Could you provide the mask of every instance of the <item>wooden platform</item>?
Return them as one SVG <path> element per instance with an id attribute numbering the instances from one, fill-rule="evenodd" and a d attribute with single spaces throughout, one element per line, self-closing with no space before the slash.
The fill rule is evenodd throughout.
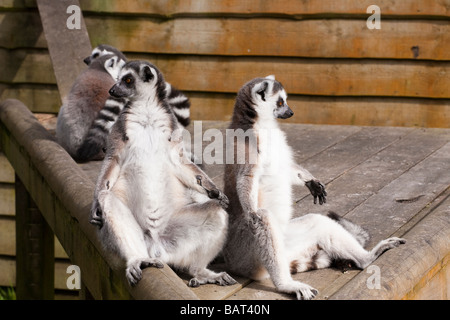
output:
<path id="1" fill-rule="evenodd" d="M 344 272 L 332 269 L 318 270 L 296 275 L 294 278 L 312 285 L 320 291 L 318 299 L 341 298 L 375 298 L 388 299 L 405 297 L 391 288 L 399 282 L 403 284 L 399 270 L 415 273 L 416 259 L 430 259 L 428 263 L 435 263 L 438 267 L 429 274 L 444 287 L 449 280 L 447 264 L 450 250 L 449 228 L 450 224 L 450 129 L 400 128 L 282 124 L 282 128 L 286 131 L 290 144 L 294 148 L 297 161 L 326 183 L 329 196 L 327 204 L 322 206 L 314 205 L 308 191 L 303 188 L 295 188 L 295 215 L 300 216 L 310 212 L 326 214 L 330 209 L 364 226 L 370 233 L 372 237 L 369 247 L 390 236 L 404 237 L 409 240 L 406 245 L 386 253 L 373 264 L 380 267 L 382 288 L 369 290 L 365 281 L 374 274 L 366 271 L 351 270 Z M 292 299 L 290 295 L 278 294 L 270 280 L 258 282 L 238 278 L 240 284 L 230 287 L 205 286 L 191 290 L 201 299 Z M 201 127 L 203 132 L 214 127 L 224 132 L 227 123 L 206 121 L 192 124 L 189 129 L 194 142 L 194 126 Z M 223 166 L 206 164 L 205 169 L 219 187 L 223 185 Z M 101 163 L 92 162 L 80 166 L 95 182 Z M 444 246 L 443 257 L 433 254 L 434 244 L 424 244 L 437 236 Z M 428 299 L 449 297 L 443 292 L 435 291 L 423 296 L 411 292 L 409 298 L 419 297 Z M 430 235 L 419 235 L 408 232 L 418 226 Z M 203 142 L 203 151 L 210 142 Z M 401 265 L 409 257 L 409 264 Z M 221 270 L 220 264 L 214 268 Z"/>
<path id="2" fill-rule="evenodd" d="M 352 270 L 344 272 L 332 269 L 319 270 L 295 275 L 295 279 L 305 282 L 319 290 L 318 299 L 448 299 L 450 273 L 448 265 L 450 246 L 450 129 L 439 129 L 282 124 L 295 153 L 296 160 L 307 168 L 326 185 L 328 193 L 327 203 L 322 206 L 314 205 L 312 197 L 305 188 L 295 188 L 295 215 L 300 216 L 312 212 L 324 214 L 331 210 L 365 227 L 372 237 L 369 247 L 390 236 L 405 237 L 407 243 L 384 254 L 365 270 Z M 288 295 L 277 293 L 271 281 L 252 281 L 236 276 L 239 283 L 228 287 L 207 285 L 189 290 L 200 299 L 293 299 Z M 56 182 L 50 180 L 48 189 L 69 188 L 75 181 L 64 181 L 60 172 L 50 172 L 64 166 L 67 172 L 76 172 L 78 165 L 94 183 L 101 163 L 95 162 L 79 165 L 67 160 L 64 164 L 51 160 L 34 160 L 32 151 L 30 163 L 34 163 L 38 171 L 42 161 L 49 161 L 42 175 L 58 181 L 59 188 L 52 187 Z M 12 108 L 0 108 L 3 149 L 17 171 L 26 166 L 23 160 L 20 164 L 8 141 L 14 140 L 17 131 L 13 127 L 20 124 L 8 123 L 17 117 L 8 115 Z M 223 185 L 223 165 L 206 165 L 206 171 L 219 186 Z M 191 123 L 190 130 L 194 141 L 194 126 L 201 126 L 202 133 L 211 128 L 225 129 L 226 122 L 205 122 Z M 79 224 L 81 231 L 91 229 L 80 213 L 71 212 L 71 224 Z M 62 204 L 75 200 L 60 190 L 51 190 Z M 91 202 L 81 190 L 76 201 L 82 202 L 79 207 L 84 208 Z M 52 216 L 51 226 L 57 236 L 61 226 L 57 216 Z M 67 249 L 70 257 L 77 256 L 72 250 L 82 250 L 71 240 Z M 93 274 L 105 269 L 103 265 L 98 266 L 91 261 L 90 269 Z M 109 298 L 102 287 L 97 295 L 94 286 L 90 290 L 99 298 Z M 51 206 L 36 200 L 41 211 L 52 210 Z M 183 282 L 187 284 L 187 277 L 180 273 Z M 60 239 L 64 247 L 68 243 L 67 239 Z M 81 188 L 85 188 L 87 183 L 78 182 Z M 146 269 L 144 275 L 155 271 Z M 116 297 L 118 289 L 113 286 L 116 291 L 111 297 Z M 33 189 L 30 194 L 42 192 Z M 209 145 L 210 141 L 204 141 L 203 146 Z M 20 150 L 32 147 L 20 146 Z M 137 297 L 135 292 L 130 291 L 133 297 Z M 223 268 L 219 263 L 214 268 Z M 33 120 L 23 120 L 27 124 Z M 119 294 L 123 299 L 127 294 Z"/>

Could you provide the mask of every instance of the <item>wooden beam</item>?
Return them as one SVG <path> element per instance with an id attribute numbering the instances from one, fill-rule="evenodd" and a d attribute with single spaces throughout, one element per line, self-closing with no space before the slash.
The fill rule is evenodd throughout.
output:
<path id="1" fill-rule="evenodd" d="M 295 1 L 289 0 L 259 0 L 253 1 L 231 0 L 183 0 L 179 1 L 157 0 L 152 1 L 142 0 L 127 1 L 113 0 L 106 2 L 102 0 L 80 0 L 83 10 L 110 13 L 116 13 L 157 15 L 168 18 L 176 16 L 187 16 L 196 14 L 229 16 L 234 15 L 247 16 L 264 15 L 280 15 L 288 17 L 306 18 L 312 16 L 326 16 L 333 17 L 339 15 L 362 15 L 369 16 L 365 10 L 375 2 L 372 0 L 362 0 L 358 1 L 350 0 Z M 383 16 L 400 16 L 423 17 L 431 16 L 450 17 L 450 9 L 445 1 L 413 0 L 394 1 L 388 0 L 377 0 L 376 3 L 380 8 Z"/>
<path id="2" fill-rule="evenodd" d="M 176 54 L 235 56 L 261 56 L 327 58 L 366 58 L 422 60 L 450 60 L 450 26 L 448 22 L 424 20 L 383 20 L 381 30 L 371 30 L 366 27 L 366 19 L 320 19 L 304 20 L 282 19 L 278 17 L 224 19 L 223 17 L 191 18 L 181 18 L 162 21 L 155 19 L 139 19 L 127 16 L 122 16 L 106 19 L 102 16 L 90 16 L 85 19 L 93 44 L 108 43 L 124 51 Z"/>
<path id="3" fill-rule="evenodd" d="M 68 24 L 68 20 L 71 15 L 77 15 L 77 12 L 68 11 L 69 6 L 73 5 L 80 8 L 78 0 L 61 0 L 57 1 L 51 0 L 37 0 L 40 15 L 52 62 L 53 67 L 62 101 L 69 92 L 73 82 L 82 70 L 86 68 L 82 59 L 89 55 L 92 49 L 87 31 L 81 11 L 77 17 L 80 18 L 79 29 L 69 29 Z"/>
<path id="4" fill-rule="evenodd" d="M 186 56 L 178 55 L 128 54 L 129 59 L 141 59 L 151 61 L 162 71 L 166 80 L 183 91 L 236 93 L 242 85 L 253 78 L 273 74 L 284 86 L 290 95 L 295 94 L 321 96 L 352 96 L 428 98 L 450 99 L 450 87 L 448 83 L 448 71 L 450 67 L 450 62 L 422 61 L 411 61 L 336 59 L 321 59 L 253 57 Z M 12 81 L 13 84 L 30 83 L 50 84 L 54 82 L 54 76 L 48 72 L 52 63 L 46 54 L 32 52 L 27 55 Z M 9 82 L 8 78 L 0 72 L 0 82 Z M 9 67 L 5 65 L 5 72 L 9 72 Z M 9 61 L 14 62 L 15 57 Z M 43 74 L 46 69 L 48 74 Z"/>
<path id="5" fill-rule="evenodd" d="M 54 299 L 54 236 L 52 231 L 45 219 L 30 196 L 24 185 L 17 175 L 15 181 L 16 191 L 16 279 L 16 286 L 17 298 L 21 300 L 36 299 L 43 299 L 50 300 Z"/>

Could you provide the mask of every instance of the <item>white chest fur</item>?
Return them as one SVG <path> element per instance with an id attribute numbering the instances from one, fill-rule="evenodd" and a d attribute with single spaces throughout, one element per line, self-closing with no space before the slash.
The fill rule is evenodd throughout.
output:
<path id="1" fill-rule="evenodd" d="M 267 209 L 274 214 L 274 217 L 278 222 L 280 226 L 284 226 L 291 217 L 292 213 L 291 205 L 292 203 L 292 171 L 293 163 L 292 152 L 287 143 L 284 132 L 280 130 L 276 123 L 274 126 L 266 126 L 257 128 L 258 133 L 258 151 L 259 149 L 257 170 L 259 178 L 258 191 L 258 207 Z"/>
<path id="2" fill-rule="evenodd" d="M 177 179 L 172 179 L 171 171 L 173 170 L 169 155 L 170 155 L 170 128 L 168 118 L 164 113 L 158 112 L 152 113 L 148 112 L 143 114 L 139 113 L 130 114 L 125 123 L 126 131 L 126 135 L 128 139 L 122 152 L 120 159 L 122 166 L 121 174 L 127 182 L 128 193 L 133 207 L 131 209 L 139 224 L 145 229 L 154 228 L 164 224 L 169 218 L 175 204 L 175 202 L 168 203 L 163 199 L 167 199 L 176 189 L 175 183 Z"/>

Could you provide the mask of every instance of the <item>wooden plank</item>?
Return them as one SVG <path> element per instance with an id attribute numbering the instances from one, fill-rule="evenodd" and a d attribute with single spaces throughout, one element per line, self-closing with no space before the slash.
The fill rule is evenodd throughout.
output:
<path id="1" fill-rule="evenodd" d="M 406 237 L 409 245 L 401 248 L 416 253 L 403 253 L 397 251 L 385 254 L 389 259 L 388 263 L 383 263 L 384 255 L 373 264 L 389 271 L 382 271 L 383 275 L 390 274 L 382 280 L 392 284 L 384 284 L 381 291 L 377 290 L 361 290 L 369 274 L 359 274 L 346 285 L 347 279 L 336 279 L 340 286 L 328 286 L 317 298 L 331 297 L 336 294 L 335 298 L 340 299 L 345 295 L 354 296 L 353 299 L 369 298 L 397 299 L 401 298 L 412 288 L 411 284 L 417 283 L 424 274 L 423 270 L 428 270 L 439 261 L 429 257 L 431 251 L 435 251 L 442 259 L 448 250 L 448 241 L 442 239 L 449 238 L 441 235 L 439 229 L 445 230 L 448 223 L 444 218 L 443 225 L 435 222 L 427 225 L 436 229 L 428 234 L 421 232 L 422 237 L 412 242 L 407 237 L 411 230 L 407 225 L 411 224 L 412 230 L 428 219 L 427 215 L 433 215 L 435 208 L 439 208 L 439 215 L 446 214 L 448 206 L 440 204 L 449 200 L 448 192 L 449 180 L 447 173 L 449 164 L 447 160 L 450 148 L 450 142 L 427 157 L 398 178 L 394 180 L 349 213 L 345 216 L 368 230 L 371 236 L 371 240 L 368 246 L 370 248 L 377 242 L 390 236 Z M 407 279 L 402 275 L 406 274 L 397 270 L 408 268 L 416 272 L 406 272 Z M 410 202 L 398 202 L 394 200 L 399 198 L 414 200 Z M 424 195 L 415 200 L 413 194 L 420 194 Z M 418 248 L 417 241 L 424 242 Z M 346 290 L 340 290 L 345 285 Z M 351 291 L 350 295 L 348 293 L 347 288 Z M 434 249 L 430 250 L 430 244 Z M 438 243 L 437 247 L 433 243 Z"/>
<path id="2" fill-rule="evenodd" d="M 15 219 L 8 217 L 0 217 L 0 255 L 15 256 L 16 252 L 16 245 L 15 240 L 16 236 L 15 227 Z M 68 257 L 64 250 L 62 246 L 59 242 L 57 238 L 55 238 L 54 245 L 55 258 L 60 259 L 67 259 Z"/>
<path id="3" fill-rule="evenodd" d="M 366 8 L 374 3 L 369 0 L 364 0 L 356 2 L 351 0 L 342 0 L 338 2 L 331 0 L 327 0 L 315 2 L 307 2 L 284 0 L 279 1 L 273 0 L 267 1 L 261 0 L 255 1 L 223 0 L 184 0 L 175 2 L 163 0 L 148 2 L 144 0 L 137 0 L 127 3 L 115 0 L 107 5 L 102 0 L 80 0 L 83 10 L 112 13 L 143 14 L 149 14 L 169 17 L 190 15 L 195 14 L 216 15 L 220 14 L 225 15 L 292 15 L 298 17 L 318 16 L 353 15 L 359 15 L 366 14 Z M 419 16 L 450 16 L 449 9 L 445 2 L 420 0 L 407 0 L 393 3 L 388 0 L 381 0 L 376 3 L 381 9 L 383 15 L 390 16 L 406 15 Z"/>
<path id="4" fill-rule="evenodd" d="M 170 83 L 182 90 L 191 91 L 222 92 L 236 93 L 244 83 L 254 78 L 274 74 L 278 80 L 282 82 L 288 93 L 293 94 L 314 95 L 351 96 L 384 96 L 407 97 L 450 98 L 450 87 L 446 76 L 450 67 L 450 63 L 420 62 L 399 62 L 363 60 L 359 61 L 349 60 L 315 60 L 290 58 L 286 59 L 278 58 L 273 59 L 244 57 L 234 58 L 200 57 L 182 57 L 142 55 L 136 55 L 135 58 L 142 58 L 151 61 L 157 65 Z"/>
<path id="5" fill-rule="evenodd" d="M 414 287 L 410 292 L 401 299 L 404 300 L 449 300 L 448 290 L 449 292 L 450 274 L 450 267 L 449 265 L 450 255 L 448 255 L 432 268 Z"/>
<path id="6" fill-rule="evenodd" d="M 411 132 L 412 128 L 390 128 L 388 129 L 380 127 L 362 127 L 361 129 L 347 138 L 309 159 L 302 161 L 302 165 L 306 167 L 315 176 L 325 183 L 329 183 L 358 165 L 367 160 Z M 332 165 L 330 165 L 330 159 L 332 159 Z"/>
<path id="7" fill-rule="evenodd" d="M 450 236 L 450 217 L 449 212 L 450 198 L 447 197 L 422 220 L 408 232 L 404 236 L 407 240 L 406 244 L 398 248 L 387 252 L 380 257 L 375 263 L 380 269 L 380 289 L 376 290 L 367 290 L 367 279 L 371 274 L 365 272 L 361 272 L 351 281 L 334 294 L 329 297 L 332 299 L 401 299 L 410 294 L 414 294 L 414 288 L 425 276 L 432 275 L 433 269 L 438 269 L 448 262 L 448 254 L 450 249 L 448 240 Z M 448 283 L 443 283 L 442 289 L 448 289 Z M 427 299 L 432 298 L 428 295 Z"/>
<path id="8" fill-rule="evenodd" d="M 347 214 L 346 216 L 362 226 L 371 230 L 372 238 L 370 245 L 373 245 L 375 241 L 380 241 L 383 236 L 392 234 L 417 213 L 422 208 L 423 208 L 441 193 L 447 189 L 450 184 L 450 175 L 446 174 L 450 171 L 450 163 L 448 159 L 450 152 L 450 141 L 415 166 L 380 190 L 362 204 Z M 412 201 L 404 201 L 410 199 Z"/>
<path id="9" fill-rule="evenodd" d="M 302 96 L 289 94 L 288 103 L 294 112 L 294 116 L 282 122 L 297 123 L 346 125 L 373 126 L 409 126 L 444 128 L 450 128 L 450 100 L 442 99 L 391 98 L 353 97 L 324 97 Z M 56 85 L 47 85 L 21 84 L 4 86 L 0 84 L 1 100 L 12 98 L 20 100 L 30 107 L 33 112 L 48 112 L 57 113 L 61 105 L 59 94 Z M 191 120 L 230 121 L 234 106 L 236 93 L 232 93 L 196 92 L 184 91 L 191 101 Z"/>
<path id="10" fill-rule="evenodd" d="M 68 94 L 72 86 L 73 82 L 85 67 L 83 60 L 92 50 L 83 17 L 81 11 L 77 18 L 79 21 L 79 27 L 74 29 L 69 29 L 67 25 L 67 21 L 69 17 L 74 12 L 66 13 L 69 6 L 73 5 L 79 8 L 79 0 L 61 0 L 57 2 L 50 0 L 37 0 L 37 3 L 42 24 L 50 55 L 52 59 L 52 64 L 61 98 L 61 101 Z"/>
<path id="11" fill-rule="evenodd" d="M 9 49 L 18 48 L 47 48 L 47 43 L 43 34 L 41 23 L 38 12 L 12 12 L 0 12 L 0 25 L 2 28 L 0 34 L 0 47 Z M 16 35 L 13 37 L 10 35 Z"/>
<path id="12" fill-rule="evenodd" d="M 450 100 L 440 99 L 393 98 L 355 97 L 330 97 L 302 96 L 289 93 L 288 104 L 294 112 L 294 116 L 282 121 L 290 123 L 324 124 L 341 125 L 376 126 L 410 126 L 445 128 L 450 128 Z M 191 120 L 212 120 L 231 121 L 236 94 L 218 93 L 202 93 L 185 91 L 191 102 Z"/>
<path id="13" fill-rule="evenodd" d="M 332 210 L 341 215 L 345 215 L 346 213 L 360 205 L 366 200 L 377 193 L 382 188 L 412 168 L 424 159 L 450 141 L 450 135 L 447 130 L 427 129 L 429 130 L 418 129 L 411 131 L 407 131 L 405 135 L 369 158 L 335 179 L 327 185 L 327 190 L 329 195 L 327 203 L 321 211 Z M 303 213 L 314 212 L 318 208 L 313 205 L 309 198 L 305 198 L 297 203 Z M 319 154 L 319 157 L 324 156 Z"/>
<path id="14" fill-rule="evenodd" d="M 450 60 L 450 23 L 441 21 L 383 20 L 382 28 L 374 31 L 367 28 L 365 19 L 338 19 L 288 20 L 269 18 L 246 19 L 242 18 L 225 19 L 219 18 L 187 18 L 162 21 L 155 19 L 139 19 L 121 16 L 114 19 L 106 19 L 102 17 L 92 16 L 85 19 L 93 44 L 108 43 L 126 52 L 143 52 L 179 54 L 235 56 L 273 56 L 325 58 L 367 58 L 445 60 Z M 419 47 L 418 56 L 411 48 Z"/>
<path id="15" fill-rule="evenodd" d="M 243 15 L 255 16 L 264 15 L 283 15 L 304 18 L 311 16 L 366 15 L 366 10 L 374 1 L 364 0 L 356 2 L 351 0 L 342 0 L 338 2 L 331 0 L 326 0 L 318 2 L 304 2 L 285 0 L 260 0 L 254 1 L 224 0 L 187 0 L 175 1 L 159 0 L 149 2 L 145 0 L 136 0 L 124 2 L 117 0 L 111 0 L 106 3 L 101 0 L 80 0 L 83 11 L 113 14 L 157 15 L 169 18 L 178 16 L 205 15 L 222 15 L 226 16 Z M 380 0 L 376 2 L 386 17 L 408 16 L 417 17 L 426 17 L 430 16 L 443 17 L 450 16 L 449 9 L 444 1 L 408 0 L 393 3 L 388 0 Z M 35 8 L 35 3 L 31 1 L 0 0 L 0 9 L 24 9 Z"/>
<path id="16" fill-rule="evenodd" d="M 14 185 L 12 184 L 1 184 L 0 182 L 0 215 L 11 216 L 15 215 L 15 194 Z"/>
<path id="17" fill-rule="evenodd" d="M 0 100 L 13 99 L 19 100 L 28 105 L 31 111 L 35 112 L 58 113 L 62 104 L 58 89 L 56 84 L 8 84 L 10 85 L 0 84 Z"/>
<path id="18" fill-rule="evenodd" d="M 12 167 L 7 159 L 4 154 L 0 151 L 0 183 L 14 183 L 14 171 Z"/>
<path id="19" fill-rule="evenodd" d="M 450 90 L 447 75 L 450 69 L 450 62 L 412 62 L 404 61 L 400 62 L 369 60 L 356 61 L 352 60 L 324 60 L 293 58 L 263 58 L 245 57 L 233 58 L 157 55 L 141 54 L 130 56 L 130 59 L 136 58 L 153 61 L 165 75 L 166 80 L 183 91 L 193 91 L 236 93 L 240 87 L 252 78 L 274 74 L 278 80 L 282 82 L 288 93 L 306 95 L 359 96 L 425 97 L 430 98 L 450 98 Z M 52 83 L 51 75 L 43 76 L 41 70 L 46 70 L 51 74 L 51 62 L 48 56 L 36 53 L 30 52 L 20 67 L 11 83 Z M 40 64 L 39 68 L 35 68 L 35 59 L 39 59 Z M 0 74 L 0 81 L 8 81 L 8 78 Z"/>
<path id="20" fill-rule="evenodd" d="M 325 19 L 299 20 L 272 18 L 256 18 L 252 19 L 236 18 L 231 19 L 215 18 L 188 18 L 165 20 L 120 16 L 113 19 L 102 16 L 88 16 L 85 21 L 93 44 L 108 43 L 117 47 L 126 52 L 143 52 L 203 55 L 274 56 L 322 58 L 361 58 L 449 60 L 450 54 L 450 25 L 444 21 L 426 20 L 383 20 L 383 27 L 378 30 L 369 30 L 366 26 L 366 19 Z M 11 49 L 25 47 L 46 48 L 47 44 L 41 36 L 39 16 L 35 13 L 0 12 L 0 25 L 18 36 L 12 38 L 0 33 L 0 47 Z M 82 58 L 89 54 L 89 49 L 83 49 L 82 53 L 72 58 Z M 38 30 L 23 30 L 24 24 Z M 411 47 L 419 47 L 418 57 Z M 67 19 L 68 15 L 64 12 L 62 18 Z M 60 30 L 68 30 L 64 25 Z M 318 41 L 318 39 L 327 39 L 327 41 Z"/>
<path id="21" fill-rule="evenodd" d="M 1 76 L 0 81 L 8 83 L 26 83 L 49 84 L 56 84 L 56 79 L 49 54 L 46 50 L 14 50 L 12 55 L 7 49 L 0 49 L 0 61 L 9 61 L 9 63 L 4 65 L 5 71 Z"/>
<path id="22" fill-rule="evenodd" d="M 11 286 L 16 287 L 16 263 L 14 258 L 4 256 L 0 255 L 0 270 L 3 270 L 0 274 L 0 286 L 5 286 L 9 287 Z M 54 269 L 55 279 L 54 278 L 55 285 L 55 289 L 59 290 L 63 290 L 74 293 L 72 290 L 68 290 L 66 283 L 68 277 L 71 275 L 67 273 L 66 274 L 67 268 L 71 264 L 69 260 L 56 260 L 54 265 Z"/>
<path id="23" fill-rule="evenodd" d="M 317 124 L 346 125 L 373 126 L 392 126 L 450 128 L 450 100 L 441 99 L 437 100 L 429 99 L 390 98 L 356 97 L 306 97 L 291 95 L 287 101 L 294 112 L 294 117 L 287 120 L 291 122 Z"/>
<path id="24" fill-rule="evenodd" d="M 16 259 L 16 289 L 17 299 L 25 300 L 38 299 L 53 300 L 54 296 L 54 235 L 50 227 L 45 219 L 28 193 L 28 192 L 20 179 L 17 175 L 15 179 L 16 195 L 16 242 L 17 246 Z"/>

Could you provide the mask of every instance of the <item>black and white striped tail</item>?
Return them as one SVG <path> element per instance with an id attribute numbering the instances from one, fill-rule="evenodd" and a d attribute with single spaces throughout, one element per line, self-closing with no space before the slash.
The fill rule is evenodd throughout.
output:
<path id="1" fill-rule="evenodd" d="M 358 225 L 357 225 L 349 220 L 344 218 L 340 216 L 336 213 L 332 211 L 330 211 L 327 215 L 328 217 L 337 222 L 346 229 L 349 233 L 353 235 L 358 242 L 364 247 L 368 242 L 370 239 L 370 237 L 368 233 L 365 229 Z"/>
<path id="2" fill-rule="evenodd" d="M 117 98 L 110 96 L 106 101 L 104 107 L 99 112 L 96 118 L 93 122 L 82 144 L 78 150 L 76 160 L 81 161 L 86 161 L 103 158 L 106 146 L 107 139 L 112 127 L 117 120 L 120 113 L 127 102 L 127 100 L 122 98 Z"/>
<path id="3" fill-rule="evenodd" d="M 188 98 L 183 93 L 166 82 L 166 96 L 168 104 L 170 105 L 178 121 L 182 126 L 187 127 L 190 122 L 190 102 Z"/>

